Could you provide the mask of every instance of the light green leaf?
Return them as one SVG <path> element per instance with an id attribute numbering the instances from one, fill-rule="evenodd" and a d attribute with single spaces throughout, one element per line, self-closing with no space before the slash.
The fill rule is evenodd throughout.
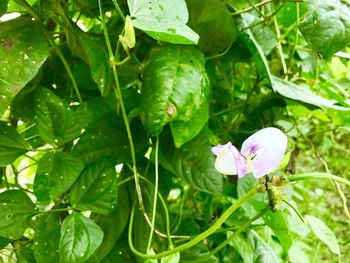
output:
<path id="1" fill-rule="evenodd" d="M 306 40 L 315 51 L 320 53 L 326 58 L 343 49 L 350 43 L 350 7 L 337 0 L 322 1 L 312 0 L 305 2 L 308 4 L 309 12 L 299 24 L 299 29 Z"/>
<path id="2" fill-rule="evenodd" d="M 127 0 L 133 25 L 137 28 L 143 31 L 155 39 L 176 44 L 197 44 L 199 37 L 193 30 L 186 25 L 188 21 L 188 11 L 184 0 Z"/>
<path id="3" fill-rule="evenodd" d="M 38 71 L 48 56 L 48 46 L 39 22 L 34 21 L 28 16 L 19 16 L 21 17 L 0 23 L 0 69 L 0 117 L 2 116 L 12 100 L 27 83 L 37 75 Z"/>
<path id="4" fill-rule="evenodd" d="M 37 120 L 39 133 L 43 140 L 52 145 L 60 146 L 74 139 L 81 134 L 82 127 L 78 121 L 76 116 L 73 110 L 68 106 L 66 102 L 62 100 L 57 96 L 50 90 L 42 87 L 37 89 L 35 96 L 36 116 Z"/>
<path id="5" fill-rule="evenodd" d="M 82 263 L 86 261 L 96 250 L 101 244 L 104 236 L 102 229 L 91 220 L 82 215 L 77 213 L 73 213 L 64 219 L 61 229 L 61 235 L 59 243 L 59 247 L 60 263 Z"/>
<path id="6" fill-rule="evenodd" d="M 215 170 L 214 163 L 215 162 L 214 157 L 210 150 L 210 146 L 206 138 L 202 134 L 190 142 L 177 149 L 165 142 L 161 142 L 160 163 L 168 170 L 174 174 L 178 175 L 194 188 L 198 190 L 217 195 L 221 195 L 223 187 L 223 177 Z"/>
<path id="7" fill-rule="evenodd" d="M 19 135 L 16 129 L 7 123 L 2 121 L 0 121 L 0 166 L 5 166 L 10 164 L 18 158 L 18 157 L 27 152 L 30 147 L 28 143 Z"/>
<path id="8" fill-rule="evenodd" d="M 55 263 L 59 263 L 58 247 L 59 245 L 60 233 L 59 214 L 55 213 L 48 213 L 42 215 L 36 219 L 33 223 L 35 232 L 34 241 L 32 248 L 34 252 L 36 263 L 48 263 L 46 262 Z"/>
<path id="9" fill-rule="evenodd" d="M 67 153 L 61 152 L 48 152 L 40 159 L 36 173 L 34 183 L 34 192 L 36 196 L 39 201 L 49 201 L 55 199 L 61 195 L 70 188 L 75 181 L 78 177 L 84 167 L 83 162 L 78 158 Z"/>
<path id="10" fill-rule="evenodd" d="M 141 97 L 141 107 L 142 111 L 141 115 L 145 128 L 150 134 L 155 135 L 161 132 L 164 125 L 173 120 L 188 121 L 193 117 L 203 104 L 207 102 L 210 91 L 209 81 L 204 66 L 205 63 L 203 54 L 198 50 L 192 47 L 180 46 L 164 46 L 164 47 L 153 49 L 151 53 L 150 60 L 145 69 Z"/>
<path id="11" fill-rule="evenodd" d="M 73 207 L 77 209 L 90 211 L 101 214 L 108 214 L 115 209 L 117 200 L 118 188 L 116 173 L 114 165 L 111 163 L 103 160 L 99 160 L 86 168 L 73 185 L 70 192 L 69 199 Z"/>
<path id="12" fill-rule="evenodd" d="M 305 218 L 313 233 L 323 242 L 327 245 L 332 252 L 339 255 L 340 254 L 340 250 L 337 238 L 334 234 L 323 221 L 318 218 L 314 217 L 310 215 L 306 215 Z"/>
<path id="13" fill-rule="evenodd" d="M 29 227 L 28 222 L 32 216 L 36 213 L 35 206 L 31 200 L 24 192 L 17 190 L 10 190 L 0 193 L 0 236 L 11 239 L 16 239 L 20 238 L 23 234 L 26 228 Z"/>
<path id="14" fill-rule="evenodd" d="M 238 30 L 230 13 L 223 2 L 216 0 L 186 0 L 187 5 L 189 12 L 189 26 L 195 30 L 199 34 L 200 38 L 198 44 L 201 50 L 211 53 L 221 52 L 231 45 L 236 39 L 238 34 Z"/>
<path id="15" fill-rule="evenodd" d="M 298 263 L 302 262 L 305 263 L 309 263 L 310 261 L 310 259 L 308 255 L 312 250 L 312 248 L 304 243 L 304 242 L 297 240 L 295 240 L 292 245 L 288 252 L 288 256 L 291 263 Z"/>
<path id="16" fill-rule="evenodd" d="M 161 263 L 178 263 L 180 260 L 180 253 L 178 252 L 176 253 L 163 258 L 161 258 Z"/>
<path id="17" fill-rule="evenodd" d="M 242 234 L 238 235 L 229 243 L 231 244 L 237 251 L 241 256 L 243 260 L 244 263 L 253 263 L 254 257 L 254 252 L 251 246 L 248 241 L 244 238 Z M 229 236 L 234 233 L 231 232 L 228 232 L 228 236 Z"/>
<path id="18" fill-rule="evenodd" d="M 253 239 L 255 243 L 255 248 L 254 253 L 255 251 L 254 258 L 254 262 L 261 263 L 280 263 L 279 257 L 276 254 L 271 246 L 253 230 L 250 231 L 250 232 Z"/>

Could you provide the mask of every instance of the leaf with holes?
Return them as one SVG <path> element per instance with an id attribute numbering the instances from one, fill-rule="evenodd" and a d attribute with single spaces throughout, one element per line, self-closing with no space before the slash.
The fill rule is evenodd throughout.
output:
<path id="1" fill-rule="evenodd" d="M 0 236 L 5 237 L 11 239 L 16 239 L 20 238 L 23 234 L 25 230 L 29 225 L 28 223 L 31 217 L 36 214 L 35 206 L 29 197 L 23 192 L 19 190 L 9 190 L 4 192 L 0 193 Z"/>
<path id="2" fill-rule="evenodd" d="M 153 49 L 151 53 L 150 59 L 145 69 L 141 97 L 141 104 L 143 124 L 148 132 L 153 135 L 157 135 L 161 132 L 164 125 L 173 120 L 185 121 L 189 121 L 196 113 L 208 100 L 210 92 L 210 86 L 207 74 L 204 65 L 205 63 L 203 54 L 198 50 L 192 47 L 182 46 L 164 46 L 164 47 Z"/>
<path id="3" fill-rule="evenodd" d="M 63 223 L 61 227 L 61 235 L 59 243 L 59 247 L 60 263 L 68 262 L 73 263 L 81 263 L 86 262 L 88 258 L 92 255 L 101 244 L 103 240 L 104 234 L 101 228 L 97 225 L 90 219 L 82 215 L 77 213 L 73 213 L 64 219 Z"/>
<path id="4" fill-rule="evenodd" d="M 40 159 L 36 173 L 34 183 L 34 192 L 36 196 L 39 201 L 49 201 L 55 199 L 61 195 L 70 188 L 77 178 L 83 169 L 84 166 L 82 161 L 78 158 L 67 153 L 59 152 L 48 152 Z"/>
<path id="5" fill-rule="evenodd" d="M 36 76 L 40 68 L 48 56 L 48 45 L 41 27 L 40 23 L 34 21 L 28 16 L 19 16 L 21 17 L 0 23 L 0 69 L 0 117 L 2 116 L 12 100 L 27 83 Z"/>
<path id="6" fill-rule="evenodd" d="M 155 39 L 176 44 L 197 44 L 199 37 L 191 28 L 186 25 L 188 21 L 188 12 L 186 4 L 184 0 L 128 0 L 128 4 L 133 26 L 143 31 Z"/>

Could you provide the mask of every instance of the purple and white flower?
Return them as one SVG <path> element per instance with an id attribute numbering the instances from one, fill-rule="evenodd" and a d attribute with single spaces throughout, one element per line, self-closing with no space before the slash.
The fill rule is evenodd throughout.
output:
<path id="1" fill-rule="evenodd" d="M 219 145 L 212 148 L 212 152 L 216 155 L 215 168 L 221 173 L 228 175 L 236 175 L 240 178 L 251 172 L 255 178 L 259 178 L 275 170 L 281 162 L 286 150 L 287 144 L 287 136 L 280 130 L 273 127 L 269 127 L 258 131 L 249 137 L 244 141 L 240 153 L 237 149 L 230 141 L 224 145 Z"/>

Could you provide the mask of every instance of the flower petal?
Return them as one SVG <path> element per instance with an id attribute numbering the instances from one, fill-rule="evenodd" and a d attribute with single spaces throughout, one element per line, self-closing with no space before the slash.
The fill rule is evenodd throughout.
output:
<path id="1" fill-rule="evenodd" d="M 273 127 L 268 127 L 270 128 L 265 128 L 255 133 L 246 139 L 242 145 L 241 153 L 246 156 L 252 156 L 251 165 L 251 171 L 256 178 L 259 178 L 273 171 L 277 168 L 281 161 L 283 157 L 286 150 L 287 144 L 287 137 L 282 131 L 278 129 Z"/>
<path id="2" fill-rule="evenodd" d="M 215 163 L 215 167 L 217 171 L 223 174 L 230 175 L 235 175 L 237 174 L 237 170 L 235 158 L 235 152 L 239 153 L 237 149 L 233 146 L 232 146 L 231 142 L 229 142 L 225 145 L 220 145 L 213 147 L 212 146 L 212 151 L 217 157 Z"/>

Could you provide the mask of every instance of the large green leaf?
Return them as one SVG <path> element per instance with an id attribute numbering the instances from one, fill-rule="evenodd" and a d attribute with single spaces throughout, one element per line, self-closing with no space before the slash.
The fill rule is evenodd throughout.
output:
<path id="1" fill-rule="evenodd" d="M 250 230 L 250 237 L 252 241 L 254 244 L 254 253 L 255 251 L 254 258 L 254 262 L 260 263 L 280 263 L 279 257 L 276 254 L 271 246 L 261 237 L 254 230 Z"/>
<path id="2" fill-rule="evenodd" d="M 36 173 L 34 183 L 34 192 L 36 196 L 39 201 L 47 201 L 55 199 L 61 195 L 71 187 L 80 174 L 84 167 L 83 162 L 78 158 L 67 153 L 59 152 L 48 152 L 40 159 Z"/>
<path id="3" fill-rule="evenodd" d="M 29 81 L 35 77 L 39 69 L 48 56 L 48 51 L 47 42 L 44 37 L 40 24 L 32 20 L 31 17 L 21 16 L 18 18 L 0 23 L 0 69 L 0 117 L 2 116 L 14 97 Z"/>
<path id="4" fill-rule="evenodd" d="M 123 122 L 122 120 L 117 117 L 115 113 L 107 113 L 90 125 L 82 135 L 80 139 L 73 149 L 72 153 L 82 159 L 87 164 L 88 164 L 102 158 L 110 160 L 116 163 L 122 163 L 131 158 L 130 155 L 129 145 Z M 144 155 L 144 154 L 147 149 L 147 141 L 145 132 L 139 122 L 131 122 L 131 130 L 138 131 L 133 136 L 136 153 Z"/>
<path id="5" fill-rule="evenodd" d="M 241 256 L 243 260 L 244 263 L 253 263 L 254 256 L 254 252 L 253 249 L 249 243 L 246 239 L 242 234 L 238 235 L 229 243 L 237 250 L 237 251 Z M 228 232 L 228 234 L 233 234 L 232 232 Z"/>
<path id="6" fill-rule="evenodd" d="M 61 235 L 59 243 L 59 247 L 60 263 L 81 263 L 86 262 L 88 258 L 92 255 L 101 244 L 103 239 L 104 234 L 101 228 L 97 225 L 90 219 L 82 215 L 77 213 L 73 213 L 64 219 L 63 223 L 61 227 Z"/>
<path id="7" fill-rule="evenodd" d="M 201 49 L 206 52 L 213 53 L 222 51 L 231 45 L 236 39 L 238 34 L 238 30 L 230 13 L 226 8 L 224 3 L 218 0 L 186 0 L 189 12 L 189 26 L 195 30 L 199 34 L 200 38 L 198 44 Z"/>
<path id="8" fill-rule="evenodd" d="M 2 121 L 0 121 L 0 166 L 5 166 L 11 164 L 13 161 L 26 152 L 27 152 L 30 146 L 29 145 L 18 133 L 16 129 L 7 123 Z"/>
<path id="9" fill-rule="evenodd" d="M 127 191 L 125 187 L 120 187 L 118 191 L 118 200 L 117 207 L 111 214 L 107 215 L 99 215 L 94 218 L 96 223 L 103 229 L 104 233 L 104 237 L 103 241 L 101 245 L 95 252 L 91 257 L 88 262 L 91 263 L 99 262 L 108 255 L 108 254 L 115 245 L 121 236 L 122 233 L 127 225 L 129 217 L 130 212 L 130 208 L 129 199 Z"/>
<path id="10" fill-rule="evenodd" d="M 35 206 L 28 196 L 24 192 L 17 190 L 9 190 L 4 192 L 0 193 L 0 236 L 5 237 L 11 239 L 16 239 L 20 238 L 23 234 L 25 229 L 29 227 L 28 222 L 32 216 L 36 213 Z"/>
<path id="11" fill-rule="evenodd" d="M 321 219 L 314 217 L 310 215 L 306 215 L 305 218 L 313 233 L 323 242 L 327 245 L 332 252 L 339 255 L 340 254 L 340 250 L 339 246 L 338 241 L 334 233 L 329 228 Z"/>
<path id="12" fill-rule="evenodd" d="M 350 7 L 337 0 L 321 1 L 311 0 L 307 2 L 309 11 L 306 17 L 300 22 L 299 29 L 306 40 L 315 51 L 320 53 L 325 57 L 330 57 L 335 53 L 345 48 L 350 42 Z"/>
<path id="13" fill-rule="evenodd" d="M 220 195 L 222 194 L 223 184 L 223 177 L 215 170 L 214 163 L 215 162 L 214 157 L 210 150 L 210 146 L 206 138 L 202 134 L 190 142 L 177 149 L 165 142 L 160 142 L 161 147 L 160 158 L 160 163 L 171 172 L 179 176 L 196 189 L 202 191 L 213 194 Z"/>
<path id="14" fill-rule="evenodd" d="M 43 140 L 52 145 L 60 146 L 74 139 L 81 134 L 82 128 L 73 110 L 62 100 L 57 96 L 50 90 L 42 87 L 37 89 L 35 97 L 36 115 L 38 126 L 39 133 Z"/>
<path id="15" fill-rule="evenodd" d="M 291 246 L 293 241 L 292 240 L 291 236 L 287 222 L 282 213 L 278 211 L 274 212 L 270 211 L 268 211 L 264 217 L 264 220 L 267 225 L 271 228 L 276 236 L 280 242 L 281 246 L 287 251 Z"/>
<path id="16" fill-rule="evenodd" d="M 199 36 L 190 28 L 186 24 L 188 20 L 188 11 L 186 5 L 185 0 L 127 0 L 128 4 L 133 26 L 144 31 L 146 33 L 155 39 L 176 44 L 197 44 Z"/>
<path id="17" fill-rule="evenodd" d="M 108 214 L 115 209 L 117 200 L 118 188 L 115 166 L 114 164 L 103 160 L 99 160 L 86 168 L 73 185 L 70 194 L 69 199 L 73 207 L 82 210 L 86 210 L 101 214 Z"/>
<path id="18" fill-rule="evenodd" d="M 210 87 L 208 77 L 206 73 L 204 65 L 205 63 L 203 54 L 193 47 L 179 46 L 163 46 L 165 47 L 153 49 L 151 52 L 150 59 L 145 69 L 142 87 L 141 101 L 142 117 L 144 125 L 147 131 L 153 135 L 159 134 L 165 124 L 173 120 L 189 121 L 200 108 L 202 104 L 206 102 L 210 93 Z"/>
<path id="19" fill-rule="evenodd" d="M 60 236 L 60 229 L 59 218 L 57 213 L 48 213 L 39 217 L 33 222 L 35 231 L 34 242 L 32 248 L 34 252 L 36 263 L 44 263 L 48 262 L 53 263 L 58 263 L 59 261 L 58 249 Z"/>

